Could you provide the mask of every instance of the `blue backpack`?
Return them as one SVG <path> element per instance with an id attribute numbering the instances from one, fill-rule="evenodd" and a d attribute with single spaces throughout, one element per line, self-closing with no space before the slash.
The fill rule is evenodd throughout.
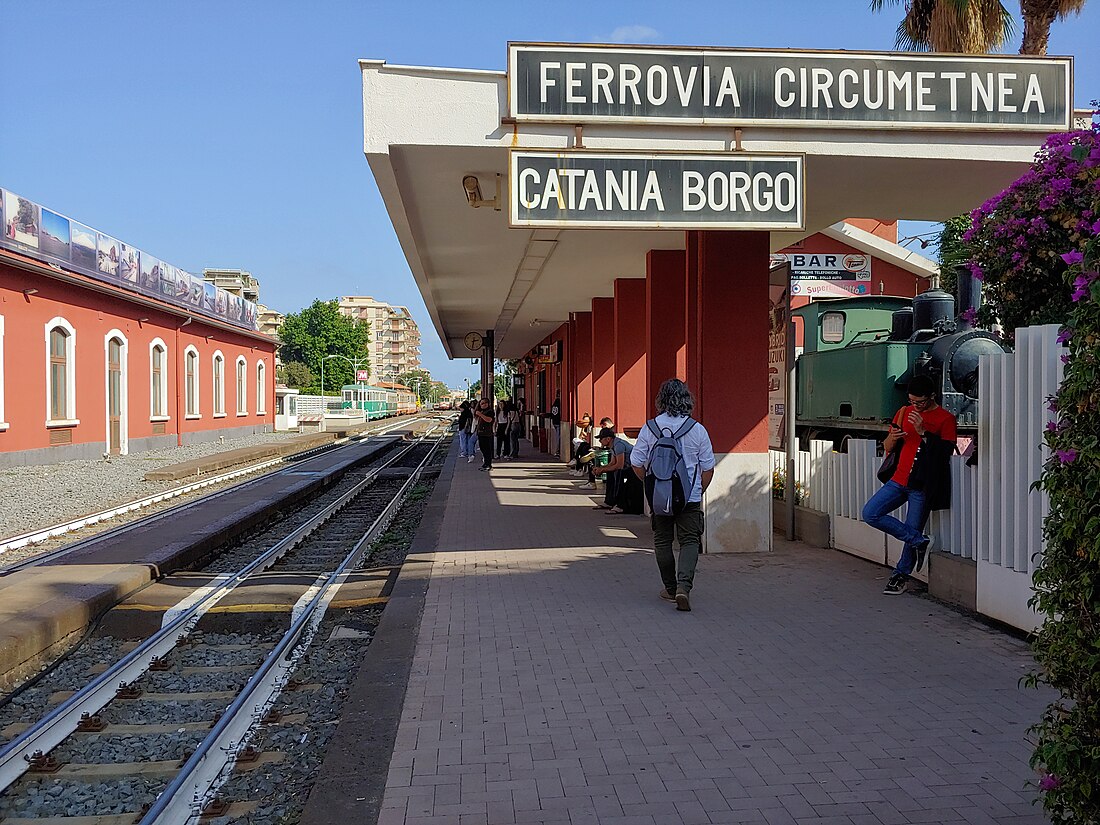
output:
<path id="1" fill-rule="evenodd" d="M 645 490 L 653 515 L 674 516 L 683 512 L 695 482 L 695 474 L 688 471 L 681 446 L 681 439 L 698 423 L 691 417 L 674 433 L 667 429 L 662 430 L 654 420 L 648 420 L 646 426 L 658 439 L 651 449 L 645 475 Z"/>

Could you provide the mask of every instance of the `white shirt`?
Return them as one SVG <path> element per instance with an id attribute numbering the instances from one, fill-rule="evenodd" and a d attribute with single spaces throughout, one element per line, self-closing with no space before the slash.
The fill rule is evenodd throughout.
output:
<path id="1" fill-rule="evenodd" d="M 702 485 L 701 476 L 703 472 L 714 469 L 716 463 L 710 438 L 704 426 L 697 422 L 681 440 L 682 455 L 689 472 L 694 478 L 694 484 L 687 500 L 691 502 L 702 502 Z M 630 457 L 630 464 L 635 467 L 644 467 L 648 464 L 651 449 L 656 443 L 658 438 L 646 423 L 641 429 Z M 674 435 L 686 421 L 686 417 L 675 417 L 662 413 L 654 420 L 664 436 L 666 430 Z"/>

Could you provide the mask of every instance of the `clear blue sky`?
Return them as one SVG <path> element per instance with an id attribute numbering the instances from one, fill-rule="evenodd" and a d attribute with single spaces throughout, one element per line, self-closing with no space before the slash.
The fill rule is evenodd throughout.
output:
<path id="1" fill-rule="evenodd" d="M 661 42 L 666 44 L 892 50 L 901 5 L 873 15 L 866 0 L 692 0 L 688 2 L 512 2 L 321 0 L 66 0 L 0 1 L 0 184 L 195 273 L 208 265 L 248 269 L 261 279 L 263 302 L 283 312 L 296 311 L 318 297 L 360 293 L 410 307 L 424 334 L 424 366 L 454 387 L 477 370 L 467 361 L 447 362 L 404 260 L 362 152 L 361 89 L 357 58 L 381 58 L 393 63 L 504 69 L 507 40 Z M 1100 0 L 1091 0 L 1083 15 L 1053 26 L 1049 52 L 1074 55 L 1076 96 L 1079 106 L 1100 95 L 1100 63 L 1095 46 L 1100 30 Z"/>

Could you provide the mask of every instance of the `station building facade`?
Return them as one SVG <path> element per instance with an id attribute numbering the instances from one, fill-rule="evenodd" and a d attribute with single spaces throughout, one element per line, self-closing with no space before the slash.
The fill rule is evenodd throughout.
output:
<path id="1" fill-rule="evenodd" d="M 88 459 L 270 431 L 274 428 L 275 342 L 271 337 L 210 318 L 146 295 L 140 295 L 10 250 L 0 250 L 0 466 Z"/>

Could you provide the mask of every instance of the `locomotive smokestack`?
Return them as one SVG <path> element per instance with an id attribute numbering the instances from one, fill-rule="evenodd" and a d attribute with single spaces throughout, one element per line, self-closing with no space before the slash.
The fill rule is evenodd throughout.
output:
<path id="1" fill-rule="evenodd" d="M 981 283 L 965 264 L 955 267 L 956 285 L 956 310 L 958 314 L 957 319 L 960 328 L 974 327 L 972 319 L 981 304 Z"/>

